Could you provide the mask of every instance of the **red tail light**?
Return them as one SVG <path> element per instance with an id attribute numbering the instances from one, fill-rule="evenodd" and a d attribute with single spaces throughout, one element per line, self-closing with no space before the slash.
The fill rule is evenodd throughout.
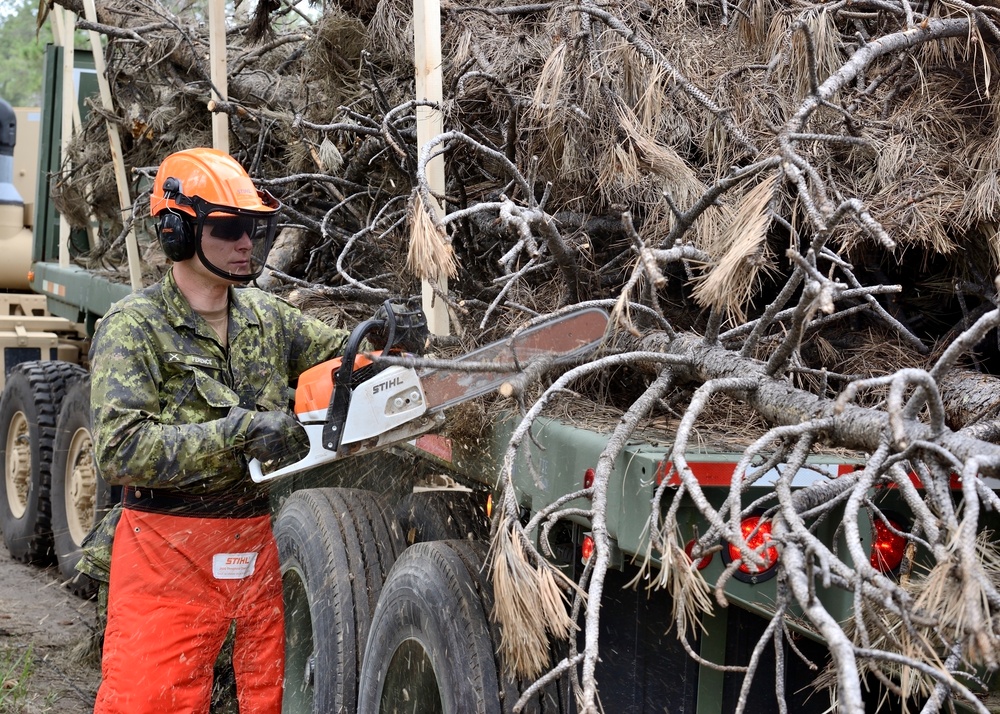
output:
<path id="1" fill-rule="evenodd" d="M 583 485 L 585 489 L 590 489 L 593 485 L 595 474 L 595 470 L 592 468 L 587 468 L 584 474 Z"/>
<path id="2" fill-rule="evenodd" d="M 887 518 L 891 528 L 880 518 L 875 518 L 873 525 L 872 542 L 870 560 L 871 566 L 883 573 L 895 572 L 899 567 L 903 559 L 907 543 L 906 538 L 894 531 L 902 531 L 901 525 L 891 518 Z"/>
<path id="3" fill-rule="evenodd" d="M 595 544 L 594 540 L 590 535 L 586 535 L 583 539 L 581 546 L 581 554 L 582 560 L 585 564 L 590 559 L 594 552 L 595 548 Z"/>
<path id="4" fill-rule="evenodd" d="M 778 552 L 776 547 L 768 544 L 771 540 L 771 523 L 756 515 L 747 517 L 741 522 L 741 533 L 750 549 L 756 551 L 763 560 L 763 564 L 759 566 L 745 561 L 741 562 L 736 573 L 738 579 L 748 582 L 754 582 L 771 577 L 776 572 L 775 568 L 778 558 Z M 741 558 L 739 548 L 735 545 L 729 543 L 724 552 L 728 557 L 726 562 L 731 562 Z"/>
<path id="5" fill-rule="evenodd" d="M 700 558 L 696 564 L 696 568 L 699 570 L 706 568 L 712 561 L 712 554 L 709 554 Z M 692 555 L 696 540 L 690 540 L 685 547 L 685 552 L 689 559 L 694 563 L 694 559 Z"/>

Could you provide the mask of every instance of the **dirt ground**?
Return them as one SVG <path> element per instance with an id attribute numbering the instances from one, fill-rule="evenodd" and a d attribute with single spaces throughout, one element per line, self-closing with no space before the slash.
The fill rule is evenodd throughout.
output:
<path id="1" fill-rule="evenodd" d="M 96 602 L 80 600 L 60 585 L 57 568 L 42 568 L 13 561 L 0 543 L 0 714 L 89 714 L 93 709 L 94 698 L 99 682 L 99 671 L 96 658 L 87 646 L 96 620 Z"/>

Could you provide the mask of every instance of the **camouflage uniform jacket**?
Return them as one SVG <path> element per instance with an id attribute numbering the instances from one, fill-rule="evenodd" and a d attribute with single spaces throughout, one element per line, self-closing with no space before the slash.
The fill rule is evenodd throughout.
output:
<path id="1" fill-rule="evenodd" d="M 91 350 L 92 418 L 95 453 L 101 473 L 109 483 L 175 489 L 195 493 L 238 496 L 255 487 L 247 473 L 246 461 L 233 437 L 223 433 L 221 421 L 235 404 L 250 409 L 287 409 L 289 383 L 305 369 L 340 352 L 348 333 L 307 317 L 282 300 L 256 289 L 230 289 L 229 349 L 223 348 L 215 331 L 189 306 L 169 272 L 162 281 L 115 304 L 99 325 Z M 103 633 L 113 538 L 123 508 L 118 503 L 86 537 L 77 569 L 99 582 L 98 613 Z"/>
<path id="2" fill-rule="evenodd" d="M 289 385 L 306 369 L 338 353 L 349 333 L 325 325 L 276 297 L 255 288 L 230 289 L 229 346 L 225 348 L 210 325 L 190 307 L 170 272 L 158 283 L 115 303 L 99 325 L 90 353 L 92 378 L 91 400 L 94 447 L 99 470 L 108 483 L 171 489 L 197 495 L 244 496 L 258 487 L 250 481 L 242 448 L 242 436 L 224 419 L 235 405 L 251 410 L 288 410 L 290 399 Z"/>

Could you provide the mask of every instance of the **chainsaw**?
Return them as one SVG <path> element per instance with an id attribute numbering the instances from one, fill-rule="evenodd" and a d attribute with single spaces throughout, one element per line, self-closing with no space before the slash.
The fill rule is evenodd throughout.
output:
<path id="1" fill-rule="evenodd" d="M 301 374 L 295 391 L 294 412 L 308 435 L 309 451 L 301 460 L 273 469 L 255 459 L 249 463 L 252 480 L 261 483 L 307 470 L 320 465 L 408 441 L 444 425 L 444 410 L 497 389 L 537 358 L 568 360 L 583 356 L 596 347 L 605 334 L 609 318 L 604 309 L 584 308 L 533 326 L 454 359 L 455 368 L 420 369 L 396 364 L 387 366 L 371 359 L 380 355 L 406 355 L 421 351 L 427 336 L 426 323 L 421 310 L 387 302 L 373 318 L 357 325 L 346 342 L 343 356 L 313 366 Z M 384 343 L 383 349 L 365 353 L 360 349 L 367 338 L 367 345 Z M 481 371 L 461 370 L 463 364 L 481 367 Z"/>

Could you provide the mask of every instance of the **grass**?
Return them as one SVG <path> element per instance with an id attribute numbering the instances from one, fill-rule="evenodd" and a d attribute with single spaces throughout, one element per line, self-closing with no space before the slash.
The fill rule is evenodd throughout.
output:
<path id="1" fill-rule="evenodd" d="M 38 695 L 31 691 L 29 684 L 35 672 L 35 657 L 33 649 L 30 644 L 27 648 L 11 646 L 0 647 L 0 714 L 25 714 L 29 711 L 34 712 L 44 712 L 53 711 L 51 696 L 39 708 Z"/>
<path id="2" fill-rule="evenodd" d="M 34 671 L 34 654 L 30 646 L 24 651 L 19 653 L 14 648 L 8 647 L 0 649 L 0 712 L 19 712 L 29 695 L 28 683 Z"/>

